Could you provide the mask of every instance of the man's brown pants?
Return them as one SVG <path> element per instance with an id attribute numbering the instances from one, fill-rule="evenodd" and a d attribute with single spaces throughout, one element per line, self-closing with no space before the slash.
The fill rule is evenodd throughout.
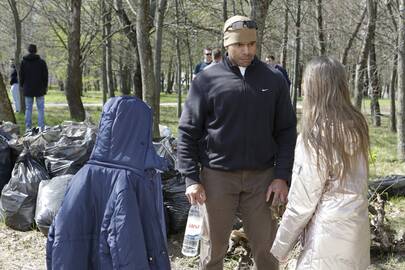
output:
<path id="1" fill-rule="evenodd" d="M 278 261 L 270 254 L 270 250 L 277 228 L 276 221 L 272 219 L 271 215 L 270 204 L 265 201 L 265 197 L 267 189 L 273 178 L 273 169 L 249 171 L 244 170 L 232 172 L 227 172 L 215 170 L 207 168 L 203 168 L 201 175 L 201 182 L 205 189 L 207 199 L 205 205 L 203 230 L 201 242 L 200 261 L 200 270 L 223 270 L 223 260 L 226 254 L 230 235 L 237 211 L 241 214 L 244 230 L 248 238 L 251 247 L 256 269 L 261 270 L 274 270 L 278 269 Z"/>

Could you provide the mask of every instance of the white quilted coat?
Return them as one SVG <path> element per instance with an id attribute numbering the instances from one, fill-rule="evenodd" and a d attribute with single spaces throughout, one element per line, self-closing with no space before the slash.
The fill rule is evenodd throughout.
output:
<path id="1" fill-rule="evenodd" d="M 279 259 L 285 259 L 289 252 L 294 246 L 301 234 L 303 234 L 303 250 L 299 257 L 296 269 L 302 270 L 306 269 L 317 270 L 366 270 L 370 261 L 370 231 L 368 213 L 367 188 L 367 171 L 364 157 L 358 155 L 358 164 L 353 171 L 349 173 L 343 181 L 344 185 L 339 185 L 339 181 L 322 181 L 318 175 L 315 158 L 310 159 L 300 136 L 297 142 L 291 187 L 289 191 L 287 208 L 284 214 L 270 253 Z"/>

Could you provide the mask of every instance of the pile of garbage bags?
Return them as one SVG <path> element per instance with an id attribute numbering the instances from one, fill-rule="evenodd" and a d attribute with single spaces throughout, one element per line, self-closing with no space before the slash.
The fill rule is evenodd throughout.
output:
<path id="1" fill-rule="evenodd" d="M 18 138 L 18 126 L 11 123 L 0 123 L 0 186 L 1 190 L 0 205 L 0 218 L 11 228 L 22 231 L 27 231 L 37 226 L 45 235 L 62 201 L 69 182 L 72 177 L 88 160 L 94 145 L 97 131 L 95 126 L 86 122 L 79 123 L 67 121 L 59 125 L 51 127 L 41 132 L 37 129 L 33 129 Z"/>
<path id="2" fill-rule="evenodd" d="M 162 181 L 163 197 L 166 220 L 166 227 L 168 231 L 168 234 L 176 234 L 184 231 L 186 224 L 190 205 L 185 194 L 186 187 L 185 184 L 185 180 L 180 174 L 177 169 L 177 153 L 176 149 L 178 141 L 169 135 L 158 142 L 154 142 L 155 149 L 160 156 L 165 158 L 168 164 L 168 171 L 162 173 Z"/>
<path id="3" fill-rule="evenodd" d="M 19 127 L 11 122 L 0 123 L 0 220 L 4 220 L 6 225 L 16 230 L 25 231 L 37 228 L 46 235 L 54 217 L 59 209 L 63 200 L 64 195 L 73 176 L 88 160 L 94 146 L 97 132 L 96 126 L 86 122 L 80 123 L 67 121 L 59 125 L 48 128 L 41 132 L 35 128 L 19 136 Z M 177 169 L 176 139 L 172 137 L 170 129 L 162 125 L 161 130 L 162 139 L 153 143 L 157 153 L 167 161 L 168 170 L 162 173 L 162 182 L 163 196 L 167 233 L 172 234 L 182 232 L 185 228 L 190 205 L 185 194 L 185 182 Z"/>

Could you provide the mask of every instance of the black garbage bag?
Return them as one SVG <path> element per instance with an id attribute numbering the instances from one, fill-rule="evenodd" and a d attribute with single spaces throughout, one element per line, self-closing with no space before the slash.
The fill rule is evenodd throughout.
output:
<path id="1" fill-rule="evenodd" d="M 47 169 L 51 177 L 68 174 L 75 174 L 88 160 L 94 146 L 96 135 L 96 128 L 87 124 L 74 123 L 70 125 L 66 124 L 63 126 L 60 139 L 54 143 L 46 145 L 44 153 L 45 163 Z"/>
<path id="2" fill-rule="evenodd" d="M 382 177 L 375 180 L 369 183 L 369 188 L 374 191 L 381 193 L 385 193 L 389 196 L 405 196 L 405 175 L 390 175 L 388 176 Z"/>
<path id="3" fill-rule="evenodd" d="M 48 231 L 50 226 L 60 207 L 69 184 L 73 176 L 74 175 L 63 175 L 50 179 L 52 180 L 44 180 L 40 182 L 39 187 L 36 206 L 35 217 L 35 221 L 39 229 L 44 235 L 48 235 Z"/>
<path id="4" fill-rule="evenodd" d="M 19 127 L 18 125 L 11 122 L 6 122 L 0 121 L 0 135 L 1 135 L 7 138 L 7 140 L 11 140 L 13 138 L 18 138 L 19 132 Z"/>
<path id="5" fill-rule="evenodd" d="M 11 152 L 6 138 L 0 135 L 0 191 L 2 190 L 4 186 L 8 183 L 11 177 L 11 173 L 13 168 L 13 165 L 11 159 Z"/>
<path id="6" fill-rule="evenodd" d="M 167 213 L 168 219 L 166 220 L 169 233 L 173 234 L 178 233 L 184 231 L 187 221 L 188 214 L 190 206 L 187 198 L 185 194 L 186 187 L 185 186 L 185 180 L 178 173 L 178 175 L 170 179 L 163 181 L 163 195 L 164 205 L 166 209 Z"/>
<path id="7" fill-rule="evenodd" d="M 49 179 L 49 176 L 46 170 L 41 163 L 34 159 L 28 151 L 23 151 L 23 152 L 18 159 L 13 169 L 11 178 L 8 184 L 2 189 L 0 200 L 0 211 L 5 221 L 6 225 L 14 229 L 22 231 L 29 231 L 33 226 L 37 194 L 40 181 Z"/>
<path id="8" fill-rule="evenodd" d="M 31 155 L 39 160 L 44 160 L 44 152 L 47 146 L 58 141 L 61 137 L 62 127 L 59 125 L 48 128 L 41 132 L 37 129 L 33 129 L 25 133 L 21 140 L 24 146 L 29 149 Z"/>
<path id="9" fill-rule="evenodd" d="M 166 180 L 175 177 L 179 173 L 176 169 L 177 163 L 176 151 L 177 141 L 172 137 L 166 137 L 164 138 L 158 142 L 153 142 L 154 147 L 158 155 L 166 160 L 168 165 L 168 170 L 165 171 L 161 173 L 162 180 Z"/>

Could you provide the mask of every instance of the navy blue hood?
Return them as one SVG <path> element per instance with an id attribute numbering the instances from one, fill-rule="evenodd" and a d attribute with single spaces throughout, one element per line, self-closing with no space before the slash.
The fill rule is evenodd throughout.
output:
<path id="1" fill-rule="evenodd" d="M 111 99 L 104 105 L 104 107 L 99 128 L 99 133 L 92 153 L 90 158 L 90 162 L 105 163 L 113 166 L 122 167 L 134 170 L 142 171 L 149 168 L 155 168 L 163 171 L 166 167 L 165 161 L 156 154 L 151 143 L 151 138 L 152 116 L 151 109 L 142 101 L 134 97 L 125 96 Z M 144 117 L 137 117 L 140 115 Z"/>

